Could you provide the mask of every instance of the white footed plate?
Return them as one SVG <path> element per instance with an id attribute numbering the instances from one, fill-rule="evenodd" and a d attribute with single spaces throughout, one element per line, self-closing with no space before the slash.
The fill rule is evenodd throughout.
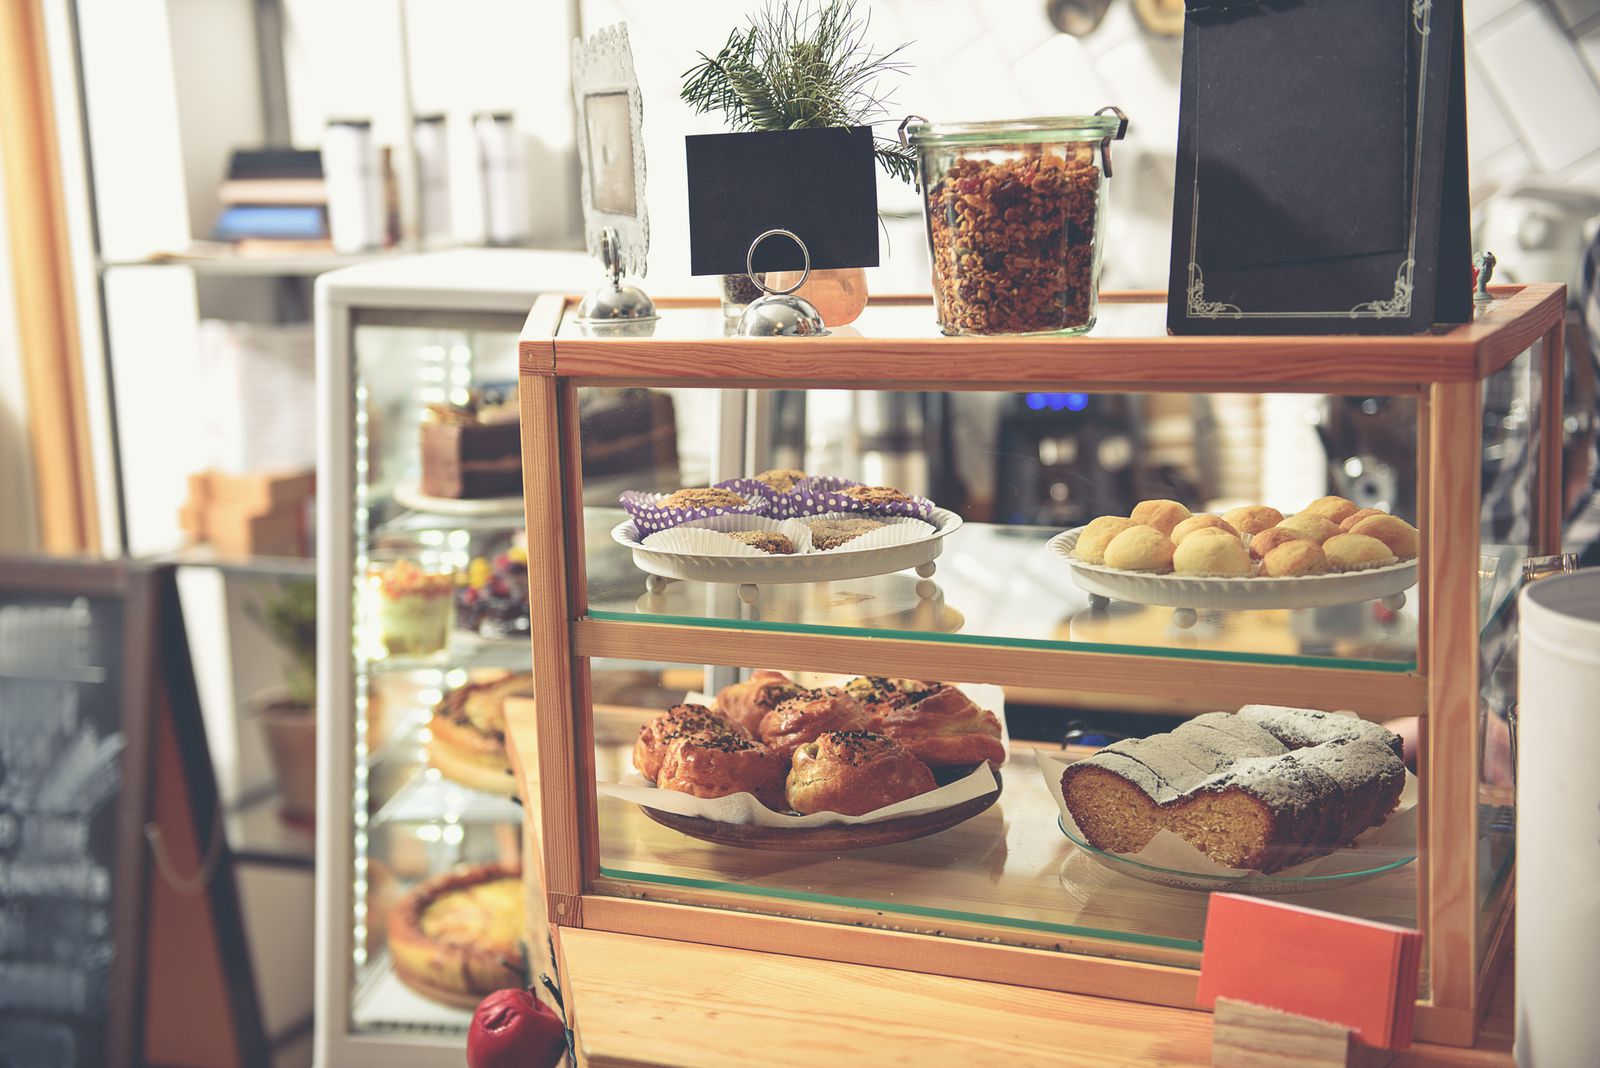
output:
<path id="1" fill-rule="evenodd" d="M 455 518 L 500 517 L 522 516 L 524 507 L 522 496 L 483 498 L 443 498 L 424 494 L 415 482 L 406 482 L 396 485 L 393 492 L 394 500 L 403 507 L 418 512 Z"/>
<path id="2" fill-rule="evenodd" d="M 647 574 L 680 580 L 757 585 L 827 581 L 876 576 L 929 565 L 940 555 L 943 539 L 963 524 L 961 518 L 948 510 L 935 508 L 926 523 L 916 521 L 917 527 L 907 527 L 907 538 L 886 543 L 874 535 L 891 536 L 879 530 L 860 538 L 866 545 L 852 548 L 850 543 L 837 549 L 786 556 L 760 553 L 738 544 L 726 554 L 673 551 L 654 541 L 672 530 L 641 539 L 632 519 L 613 528 L 612 539 L 632 552 L 634 564 Z M 783 529 L 782 524 L 796 522 L 749 516 L 723 516 L 695 522 L 730 529 Z M 931 529 L 911 534 L 918 527 Z"/>
<path id="3" fill-rule="evenodd" d="M 1074 583 L 1093 596 L 1137 603 L 1191 609 L 1290 609 L 1326 607 L 1384 598 L 1395 599 L 1417 583 L 1417 561 L 1412 560 L 1370 570 L 1289 578 L 1214 578 L 1125 571 L 1075 560 L 1070 555 L 1084 527 L 1061 532 L 1046 543 L 1046 550 L 1071 566 Z"/>

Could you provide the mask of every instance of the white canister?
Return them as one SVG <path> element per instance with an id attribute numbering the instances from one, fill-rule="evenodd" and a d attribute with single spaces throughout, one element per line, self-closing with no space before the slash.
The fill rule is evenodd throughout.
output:
<path id="1" fill-rule="evenodd" d="M 449 158 L 446 117 L 442 114 L 418 115 L 413 124 L 413 142 L 417 167 L 419 234 L 424 246 L 448 245 L 453 239 L 450 201 Z"/>
<path id="2" fill-rule="evenodd" d="M 485 236 L 487 244 L 499 246 L 515 246 L 523 243 L 528 235 L 530 202 L 524 155 L 519 142 L 521 136 L 509 113 L 482 112 L 475 115 L 473 121 L 480 172 Z"/>
<path id="3" fill-rule="evenodd" d="M 1595 992 L 1600 989 L 1600 568 L 1532 582 L 1520 594 L 1519 700 L 1517 746 L 1517 886 L 1515 964 L 1516 1033 L 1515 1056 L 1519 1068 L 1547 1068 L 1595 1064 L 1600 1052 L 1600 1013 L 1595 1010 Z"/>
<path id="4" fill-rule="evenodd" d="M 380 160 L 370 121 L 359 119 L 336 119 L 329 121 L 325 129 L 321 153 L 327 191 L 330 235 L 335 251 L 344 254 L 358 253 L 383 245 L 383 185 Z"/>

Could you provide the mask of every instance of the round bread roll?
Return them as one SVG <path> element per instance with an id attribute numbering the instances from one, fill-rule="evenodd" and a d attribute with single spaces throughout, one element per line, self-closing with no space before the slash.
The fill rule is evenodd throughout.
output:
<path id="1" fill-rule="evenodd" d="M 1374 538 L 1384 543 L 1399 560 L 1411 560 L 1418 555 L 1419 532 L 1408 523 L 1396 516 L 1380 514 L 1363 519 L 1352 528 L 1349 533 Z"/>
<path id="2" fill-rule="evenodd" d="M 1276 529 L 1283 528 L 1299 531 L 1320 544 L 1340 533 L 1337 523 L 1324 516 L 1307 512 L 1301 512 L 1287 518 Z"/>
<path id="3" fill-rule="evenodd" d="M 1339 526 L 1342 533 L 1349 533 L 1357 523 L 1368 517 L 1386 515 L 1381 509 L 1363 508 L 1349 515 L 1339 522 Z"/>
<path id="4" fill-rule="evenodd" d="M 1176 572 L 1181 575 L 1224 577 L 1250 577 L 1254 574 L 1251 559 L 1242 542 L 1234 538 L 1221 536 L 1196 536 L 1185 539 L 1183 544 L 1177 547 L 1173 557 L 1173 565 Z"/>
<path id="5" fill-rule="evenodd" d="M 1300 530 L 1282 526 L 1278 526 L 1252 536 L 1247 547 L 1253 559 L 1260 560 L 1281 545 L 1291 541 L 1313 541 L 1310 535 Z"/>
<path id="6" fill-rule="evenodd" d="M 1256 535 L 1274 527 L 1283 521 L 1284 517 L 1277 509 L 1262 505 L 1251 505 L 1233 509 L 1223 514 L 1222 519 L 1242 534 Z"/>
<path id="7" fill-rule="evenodd" d="M 1151 526 L 1135 525 L 1116 535 L 1104 549 L 1104 565 L 1121 570 L 1167 573 L 1172 570 L 1175 547 L 1169 538 Z"/>
<path id="8" fill-rule="evenodd" d="M 1321 546 L 1310 539 L 1285 541 L 1267 554 L 1262 561 L 1262 572 L 1264 576 L 1277 578 L 1324 574 L 1329 570 L 1328 560 Z"/>
<path id="9" fill-rule="evenodd" d="M 1336 572 L 1346 572 L 1364 570 L 1395 564 L 1398 560 L 1384 543 L 1373 537 L 1353 533 L 1337 535 L 1323 543 L 1323 548 L 1330 567 Z"/>
<path id="10" fill-rule="evenodd" d="M 1103 565 L 1106 546 L 1119 533 L 1137 524 L 1127 517 L 1102 516 L 1091 521 L 1080 534 L 1071 554 L 1074 559 L 1094 565 Z"/>
<path id="11" fill-rule="evenodd" d="M 1353 502 L 1340 496 L 1324 496 L 1309 503 L 1302 512 L 1325 517 L 1335 524 L 1357 511 L 1359 507 Z"/>
<path id="12" fill-rule="evenodd" d="M 1181 545 L 1184 539 L 1190 534 L 1206 530 L 1212 530 L 1238 538 L 1240 532 L 1222 518 L 1211 514 L 1195 514 L 1177 524 L 1173 529 L 1170 536 L 1175 545 Z"/>
<path id="13" fill-rule="evenodd" d="M 1130 516 L 1134 523 L 1151 527 L 1158 530 L 1165 536 L 1170 537 L 1173 530 L 1180 522 L 1192 515 L 1187 507 L 1175 501 L 1163 499 L 1154 499 L 1141 502 L 1132 509 Z"/>

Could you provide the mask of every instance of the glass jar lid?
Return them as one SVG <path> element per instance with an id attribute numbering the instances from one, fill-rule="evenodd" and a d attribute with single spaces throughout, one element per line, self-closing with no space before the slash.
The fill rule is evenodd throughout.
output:
<path id="1" fill-rule="evenodd" d="M 1054 143 L 1068 141 L 1097 141 L 1122 138 L 1128 122 L 1120 111 L 1107 108 L 1105 114 L 1027 118 L 1022 119 L 940 123 L 931 122 L 919 116 L 910 116 L 901 126 L 907 143 L 914 147 L 965 144 L 1010 143 Z"/>

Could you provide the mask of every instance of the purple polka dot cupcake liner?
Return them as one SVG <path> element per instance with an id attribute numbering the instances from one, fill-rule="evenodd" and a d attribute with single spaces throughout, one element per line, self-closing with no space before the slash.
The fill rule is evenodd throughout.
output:
<path id="1" fill-rule="evenodd" d="M 773 514 L 770 499 L 747 488 L 760 485 L 750 480 L 733 480 L 716 487 L 729 489 L 747 498 L 750 503 L 744 506 L 724 507 L 662 508 L 659 504 L 668 494 L 626 491 L 619 496 L 619 503 L 629 514 L 642 537 L 679 526 L 687 522 L 723 515 L 769 516 Z"/>
<path id="2" fill-rule="evenodd" d="M 786 517 L 800 517 L 831 512 L 845 512 L 866 515 L 903 516 L 927 521 L 935 505 L 932 501 L 922 497 L 911 496 L 910 500 L 886 503 L 873 503 L 860 500 L 843 492 L 849 488 L 864 485 L 860 482 L 835 476 L 813 476 L 798 483 L 794 491 L 786 495 L 785 506 L 794 510 L 774 513 Z"/>

